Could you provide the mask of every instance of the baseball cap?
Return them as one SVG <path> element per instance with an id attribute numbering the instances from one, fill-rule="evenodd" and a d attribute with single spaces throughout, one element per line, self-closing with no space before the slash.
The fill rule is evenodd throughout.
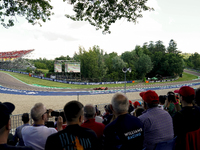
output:
<path id="1" fill-rule="evenodd" d="M 139 95 L 143 98 L 143 96 L 145 92 L 141 92 Z"/>
<path id="2" fill-rule="evenodd" d="M 14 104 L 7 102 L 1 103 L 0 101 L 0 120 L 1 118 L 0 124 L 0 128 L 1 128 L 7 124 L 10 118 L 11 113 L 13 112 L 15 108 Z"/>
<path id="3" fill-rule="evenodd" d="M 178 93 L 185 97 L 195 95 L 195 90 L 192 88 L 188 86 L 182 86 L 178 91 L 177 89 L 177 93 Z"/>
<path id="4" fill-rule="evenodd" d="M 140 105 L 141 104 L 137 101 L 136 100 L 133 104 L 136 109 L 138 105 L 139 107 Z"/>
<path id="5" fill-rule="evenodd" d="M 149 90 L 145 92 L 142 98 L 143 98 L 144 101 L 149 104 L 158 104 L 159 102 L 159 98 L 156 92 L 151 90 Z"/>

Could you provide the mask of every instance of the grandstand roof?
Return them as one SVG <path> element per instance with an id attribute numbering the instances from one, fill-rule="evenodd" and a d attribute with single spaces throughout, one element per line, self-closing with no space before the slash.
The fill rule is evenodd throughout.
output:
<path id="1" fill-rule="evenodd" d="M 33 49 L 29 50 L 24 50 L 14 51 L 4 52 L 0 52 L 0 59 L 13 59 L 20 58 L 32 52 L 33 51 L 35 50 Z"/>

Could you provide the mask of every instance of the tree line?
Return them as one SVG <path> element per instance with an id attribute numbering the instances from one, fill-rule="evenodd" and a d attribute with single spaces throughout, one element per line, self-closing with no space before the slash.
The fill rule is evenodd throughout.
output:
<path id="1" fill-rule="evenodd" d="M 183 70 L 186 66 L 193 67 L 200 66 L 200 55 L 197 53 L 193 54 L 186 58 L 186 54 L 182 54 L 177 47 L 177 43 L 172 39 L 169 44 L 166 48 L 161 40 L 155 42 L 151 41 L 149 43 L 145 43 L 141 46 L 137 45 L 132 51 L 127 51 L 119 55 L 115 52 L 109 53 L 104 52 L 100 47 L 95 45 L 87 50 L 83 47 L 79 47 L 79 51 L 74 53 L 73 57 L 66 56 L 62 56 L 58 57 L 53 60 L 47 60 L 46 58 L 32 59 L 28 61 L 32 62 L 36 68 L 41 69 L 48 69 L 51 75 L 54 71 L 54 64 L 55 60 L 72 60 L 77 61 L 81 63 L 81 78 L 84 79 L 95 82 L 106 81 L 124 81 L 124 74 L 121 69 L 125 67 L 131 67 L 132 71 L 126 73 L 126 80 L 132 80 L 143 79 L 146 77 L 152 78 L 150 77 L 160 76 L 164 77 L 169 76 L 178 76 L 182 74 Z M 64 73 L 64 66 L 63 71 Z"/>

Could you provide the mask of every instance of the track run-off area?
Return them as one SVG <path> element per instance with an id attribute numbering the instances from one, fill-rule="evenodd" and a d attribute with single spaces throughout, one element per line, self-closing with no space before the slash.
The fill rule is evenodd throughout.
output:
<path id="1" fill-rule="evenodd" d="M 122 87 L 114 88 L 109 88 L 109 90 L 100 90 L 98 91 L 90 89 L 53 89 L 31 86 L 22 82 L 11 76 L 5 73 L 0 72 L 0 92 L 1 102 L 12 102 L 16 106 L 15 110 L 12 114 L 21 114 L 26 112 L 30 112 L 30 110 L 36 102 L 42 102 L 48 109 L 50 108 L 55 110 L 62 109 L 67 102 L 73 100 L 77 100 L 84 104 L 92 104 L 97 105 L 110 103 L 111 100 L 114 93 L 119 92 L 124 92 L 124 88 L 122 83 Z M 141 91 L 151 90 L 155 90 L 158 95 L 166 95 L 168 91 L 173 91 L 180 88 L 182 86 L 187 85 L 196 88 L 200 87 L 200 79 L 188 81 L 178 82 L 162 82 L 155 84 L 138 84 L 130 87 L 130 86 L 126 87 L 126 94 L 129 99 L 133 101 L 141 99 L 139 95 Z M 200 76 L 200 74 L 192 71 L 185 70 L 186 73 L 194 74 L 195 75 Z"/>

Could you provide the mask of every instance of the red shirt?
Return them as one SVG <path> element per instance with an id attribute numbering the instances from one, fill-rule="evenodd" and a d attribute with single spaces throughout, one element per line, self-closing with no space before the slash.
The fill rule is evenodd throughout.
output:
<path id="1" fill-rule="evenodd" d="M 100 138 L 103 136 L 103 132 L 105 127 L 106 126 L 102 123 L 95 122 L 95 119 L 89 119 L 85 121 L 81 126 L 82 127 L 88 128 L 92 130 L 96 133 L 97 137 Z"/>

